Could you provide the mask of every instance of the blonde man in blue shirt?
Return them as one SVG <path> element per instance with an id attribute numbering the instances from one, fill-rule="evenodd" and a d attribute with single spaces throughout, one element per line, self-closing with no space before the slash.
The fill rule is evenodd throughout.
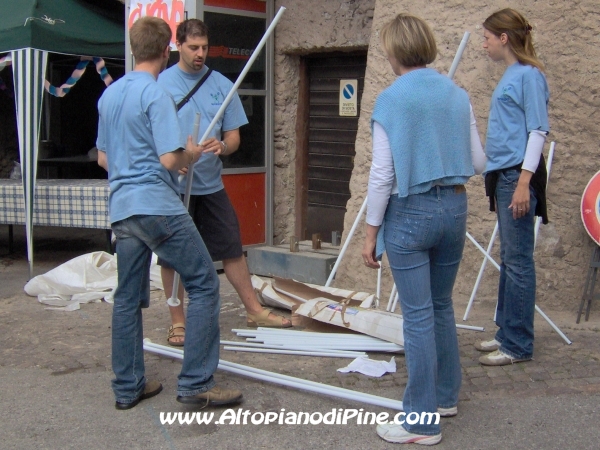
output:
<path id="1" fill-rule="evenodd" d="M 115 376 L 112 386 L 116 400 L 115 407 L 120 410 L 133 409 L 140 401 L 153 397 L 162 391 L 159 381 L 146 381 L 144 363 L 142 309 L 149 307 L 149 273 L 152 251 L 174 266 L 180 274 L 184 285 L 190 296 L 187 321 L 188 337 L 181 371 L 178 378 L 177 401 L 188 404 L 221 405 L 240 401 L 243 393 L 234 389 L 222 389 L 216 385 L 213 375 L 217 368 L 219 357 L 219 280 L 204 244 L 189 214 L 179 199 L 176 172 L 201 158 L 203 149 L 189 138 L 181 140 L 175 105 L 172 98 L 155 82 L 158 75 L 167 65 L 170 49 L 171 30 L 164 20 L 152 17 L 144 17 L 135 22 L 130 31 L 131 50 L 135 58 L 135 68 L 107 88 L 98 103 L 99 117 L 97 144 L 99 165 L 107 170 L 111 193 L 109 200 L 111 227 L 117 238 L 116 250 L 118 258 L 118 285 L 114 295 L 112 323 L 112 366 Z"/>

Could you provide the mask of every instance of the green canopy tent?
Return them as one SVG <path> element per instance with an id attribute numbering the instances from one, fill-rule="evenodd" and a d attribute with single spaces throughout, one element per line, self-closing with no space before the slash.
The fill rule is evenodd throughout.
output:
<path id="1" fill-rule="evenodd" d="M 28 258 L 31 277 L 33 266 L 33 202 L 36 183 L 39 134 L 48 52 L 97 57 L 124 59 L 124 6 L 116 1 L 88 0 L 0 0 L 0 54 L 9 52 L 12 61 L 19 146 L 24 197 Z"/>

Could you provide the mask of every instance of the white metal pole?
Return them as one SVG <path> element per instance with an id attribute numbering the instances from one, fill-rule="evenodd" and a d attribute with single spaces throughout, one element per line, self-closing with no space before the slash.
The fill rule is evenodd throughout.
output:
<path id="1" fill-rule="evenodd" d="M 565 341 L 569 346 L 572 342 L 541 309 L 536 303 L 535 308 L 536 310 Z M 553 159 L 556 145 L 555 141 L 552 141 L 550 147 L 548 156 L 547 167 L 547 183 L 549 182 Z M 535 235 L 534 248 L 537 243 L 537 238 L 541 222 L 541 218 L 537 216 L 537 221 L 535 225 L 535 229 L 534 231 Z"/>
<path id="2" fill-rule="evenodd" d="M 171 297 L 167 300 L 167 304 L 174 307 L 179 305 L 180 301 L 178 298 L 178 294 L 180 279 L 179 273 L 175 272 L 173 281 Z M 193 131 L 193 136 L 194 142 L 198 142 L 198 138 L 201 118 L 201 115 L 198 111 L 195 116 Z M 188 167 L 188 172 L 189 176 L 186 184 L 186 192 L 188 192 L 188 185 L 191 193 L 192 175 L 194 168 L 194 163 L 192 162 Z M 190 195 L 184 195 L 184 205 L 186 209 L 189 209 Z"/>
<path id="3" fill-rule="evenodd" d="M 395 283 L 394 282 L 392 289 L 388 302 L 386 309 L 389 312 L 391 312 L 394 299 L 397 292 L 397 287 Z"/>
<path id="4" fill-rule="evenodd" d="M 459 324 L 456 324 L 456 328 L 463 329 L 471 330 L 476 331 L 480 331 L 482 332 L 486 330 L 483 327 L 471 326 Z"/>
<path id="5" fill-rule="evenodd" d="M 328 346 L 327 344 L 322 344 L 319 348 L 328 350 L 331 349 L 339 350 L 358 351 L 372 351 L 395 352 L 400 352 L 404 351 L 404 348 L 398 344 L 390 343 L 386 345 L 382 344 L 372 344 L 364 343 L 366 344 L 342 343 L 335 343 Z M 290 346 L 292 347 L 287 346 L 285 342 L 279 342 L 281 345 L 294 350 L 298 350 L 301 348 Z M 263 342 L 258 340 L 248 339 L 248 342 Z M 272 345 L 275 342 L 271 342 Z"/>
<path id="6" fill-rule="evenodd" d="M 463 321 L 467 320 L 478 289 L 480 283 L 483 276 L 484 271 L 487 264 L 487 258 L 484 258 L 477 277 L 476 282 L 474 287 L 466 309 L 464 314 Z M 486 253 L 488 255 L 490 255 L 498 230 L 498 222 L 496 221 L 495 225 Z M 470 236 L 468 232 L 466 233 Z"/>
<path id="7" fill-rule="evenodd" d="M 397 290 L 396 289 L 396 294 L 394 297 L 394 299 L 391 305 L 391 312 L 394 312 L 397 306 L 397 305 L 399 298 L 399 294 Z"/>
<path id="8" fill-rule="evenodd" d="M 536 304 L 535 309 L 549 324 L 563 339 L 568 345 L 572 344 L 572 342 L 554 323 Z"/>
<path id="9" fill-rule="evenodd" d="M 343 257 L 356 230 L 361 218 L 365 211 L 367 206 L 367 196 L 364 201 L 354 222 L 352 227 L 337 258 L 336 262 L 325 284 L 325 287 L 329 287 L 331 284 Z"/>
<path id="10" fill-rule="evenodd" d="M 451 79 L 453 78 L 464 51 L 468 42 L 471 33 L 467 30 L 464 34 L 458 49 L 450 69 L 447 76 Z"/>
<path id="11" fill-rule="evenodd" d="M 350 350 L 340 350 L 329 348 L 324 349 L 314 345 L 310 346 L 306 345 L 305 346 L 299 345 L 290 345 L 270 343 L 263 343 L 227 341 L 220 341 L 220 345 L 226 345 L 242 347 L 265 349 L 285 350 L 302 351 L 312 351 L 316 350 L 325 351 L 331 353 L 351 355 L 355 357 L 366 356 L 365 352 Z"/>
<path id="12" fill-rule="evenodd" d="M 321 394 L 366 403 L 397 410 L 402 410 L 402 402 L 397 400 L 389 399 L 381 397 L 324 384 L 301 379 L 267 371 L 222 360 L 219 360 L 218 369 L 260 380 Z M 144 339 L 144 350 L 178 359 L 183 359 L 183 351 L 153 343 L 148 339 Z"/>
<path id="13" fill-rule="evenodd" d="M 402 410 L 402 401 L 395 400 L 368 394 L 358 392 L 333 386 L 292 377 L 252 368 L 248 366 L 226 362 L 220 359 L 219 369 L 248 377 L 270 382 L 311 392 L 338 398 L 375 405 L 396 410 Z"/>
<path id="14" fill-rule="evenodd" d="M 468 232 L 466 234 L 469 239 L 483 254 L 498 270 L 500 270 L 500 266 L 483 248 Z"/>
<path id="15" fill-rule="evenodd" d="M 381 294 L 381 290 L 382 270 L 382 264 L 380 261 L 380 266 L 377 271 L 377 279 L 376 298 L 376 302 L 375 307 L 379 309 L 380 298 Z"/>
<path id="16" fill-rule="evenodd" d="M 359 355 L 347 353 L 342 353 L 330 352 L 326 349 L 322 350 L 297 350 L 285 349 L 263 348 L 252 348 L 236 346 L 224 346 L 223 349 L 225 350 L 243 352 L 277 354 L 282 354 L 304 356 L 329 357 L 340 358 L 348 358 L 355 359 L 364 355 Z"/>
<path id="17" fill-rule="evenodd" d="M 382 342 L 388 342 L 378 338 L 358 333 L 331 333 L 315 332 L 301 331 L 289 329 L 282 329 L 259 327 L 253 330 L 249 329 L 233 329 L 231 330 L 239 336 L 251 336 L 253 337 L 260 334 L 276 334 L 307 337 L 313 336 L 331 338 L 346 338 L 349 340 L 353 339 L 368 340 Z"/>

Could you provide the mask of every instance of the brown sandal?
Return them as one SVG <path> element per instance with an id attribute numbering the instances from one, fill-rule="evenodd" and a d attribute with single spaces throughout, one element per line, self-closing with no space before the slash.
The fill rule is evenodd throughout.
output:
<path id="1" fill-rule="evenodd" d="M 259 327 L 282 328 L 287 328 L 292 327 L 291 320 L 289 325 L 283 324 L 286 319 L 284 316 L 275 315 L 275 319 L 269 318 L 272 309 L 264 308 L 261 313 L 255 315 L 247 313 L 247 327 Z"/>
<path id="2" fill-rule="evenodd" d="M 169 327 L 168 336 L 167 341 L 169 345 L 174 346 L 180 347 L 184 346 L 184 340 L 178 341 L 172 341 L 173 338 L 185 338 L 185 323 L 176 323 Z"/>

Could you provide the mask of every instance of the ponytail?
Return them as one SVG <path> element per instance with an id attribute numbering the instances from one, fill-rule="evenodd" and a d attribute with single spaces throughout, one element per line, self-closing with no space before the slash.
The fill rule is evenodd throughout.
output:
<path id="1" fill-rule="evenodd" d="M 544 72 L 544 65 L 538 58 L 533 44 L 532 27 L 526 19 L 518 12 L 510 8 L 507 8 L 496 12 L 489 16 L 483 23 L 483 27 L 498 37 L 503 33 L 507 34 L 509 47 L 515 55 L 520 64 L 533 66 Z"/>

